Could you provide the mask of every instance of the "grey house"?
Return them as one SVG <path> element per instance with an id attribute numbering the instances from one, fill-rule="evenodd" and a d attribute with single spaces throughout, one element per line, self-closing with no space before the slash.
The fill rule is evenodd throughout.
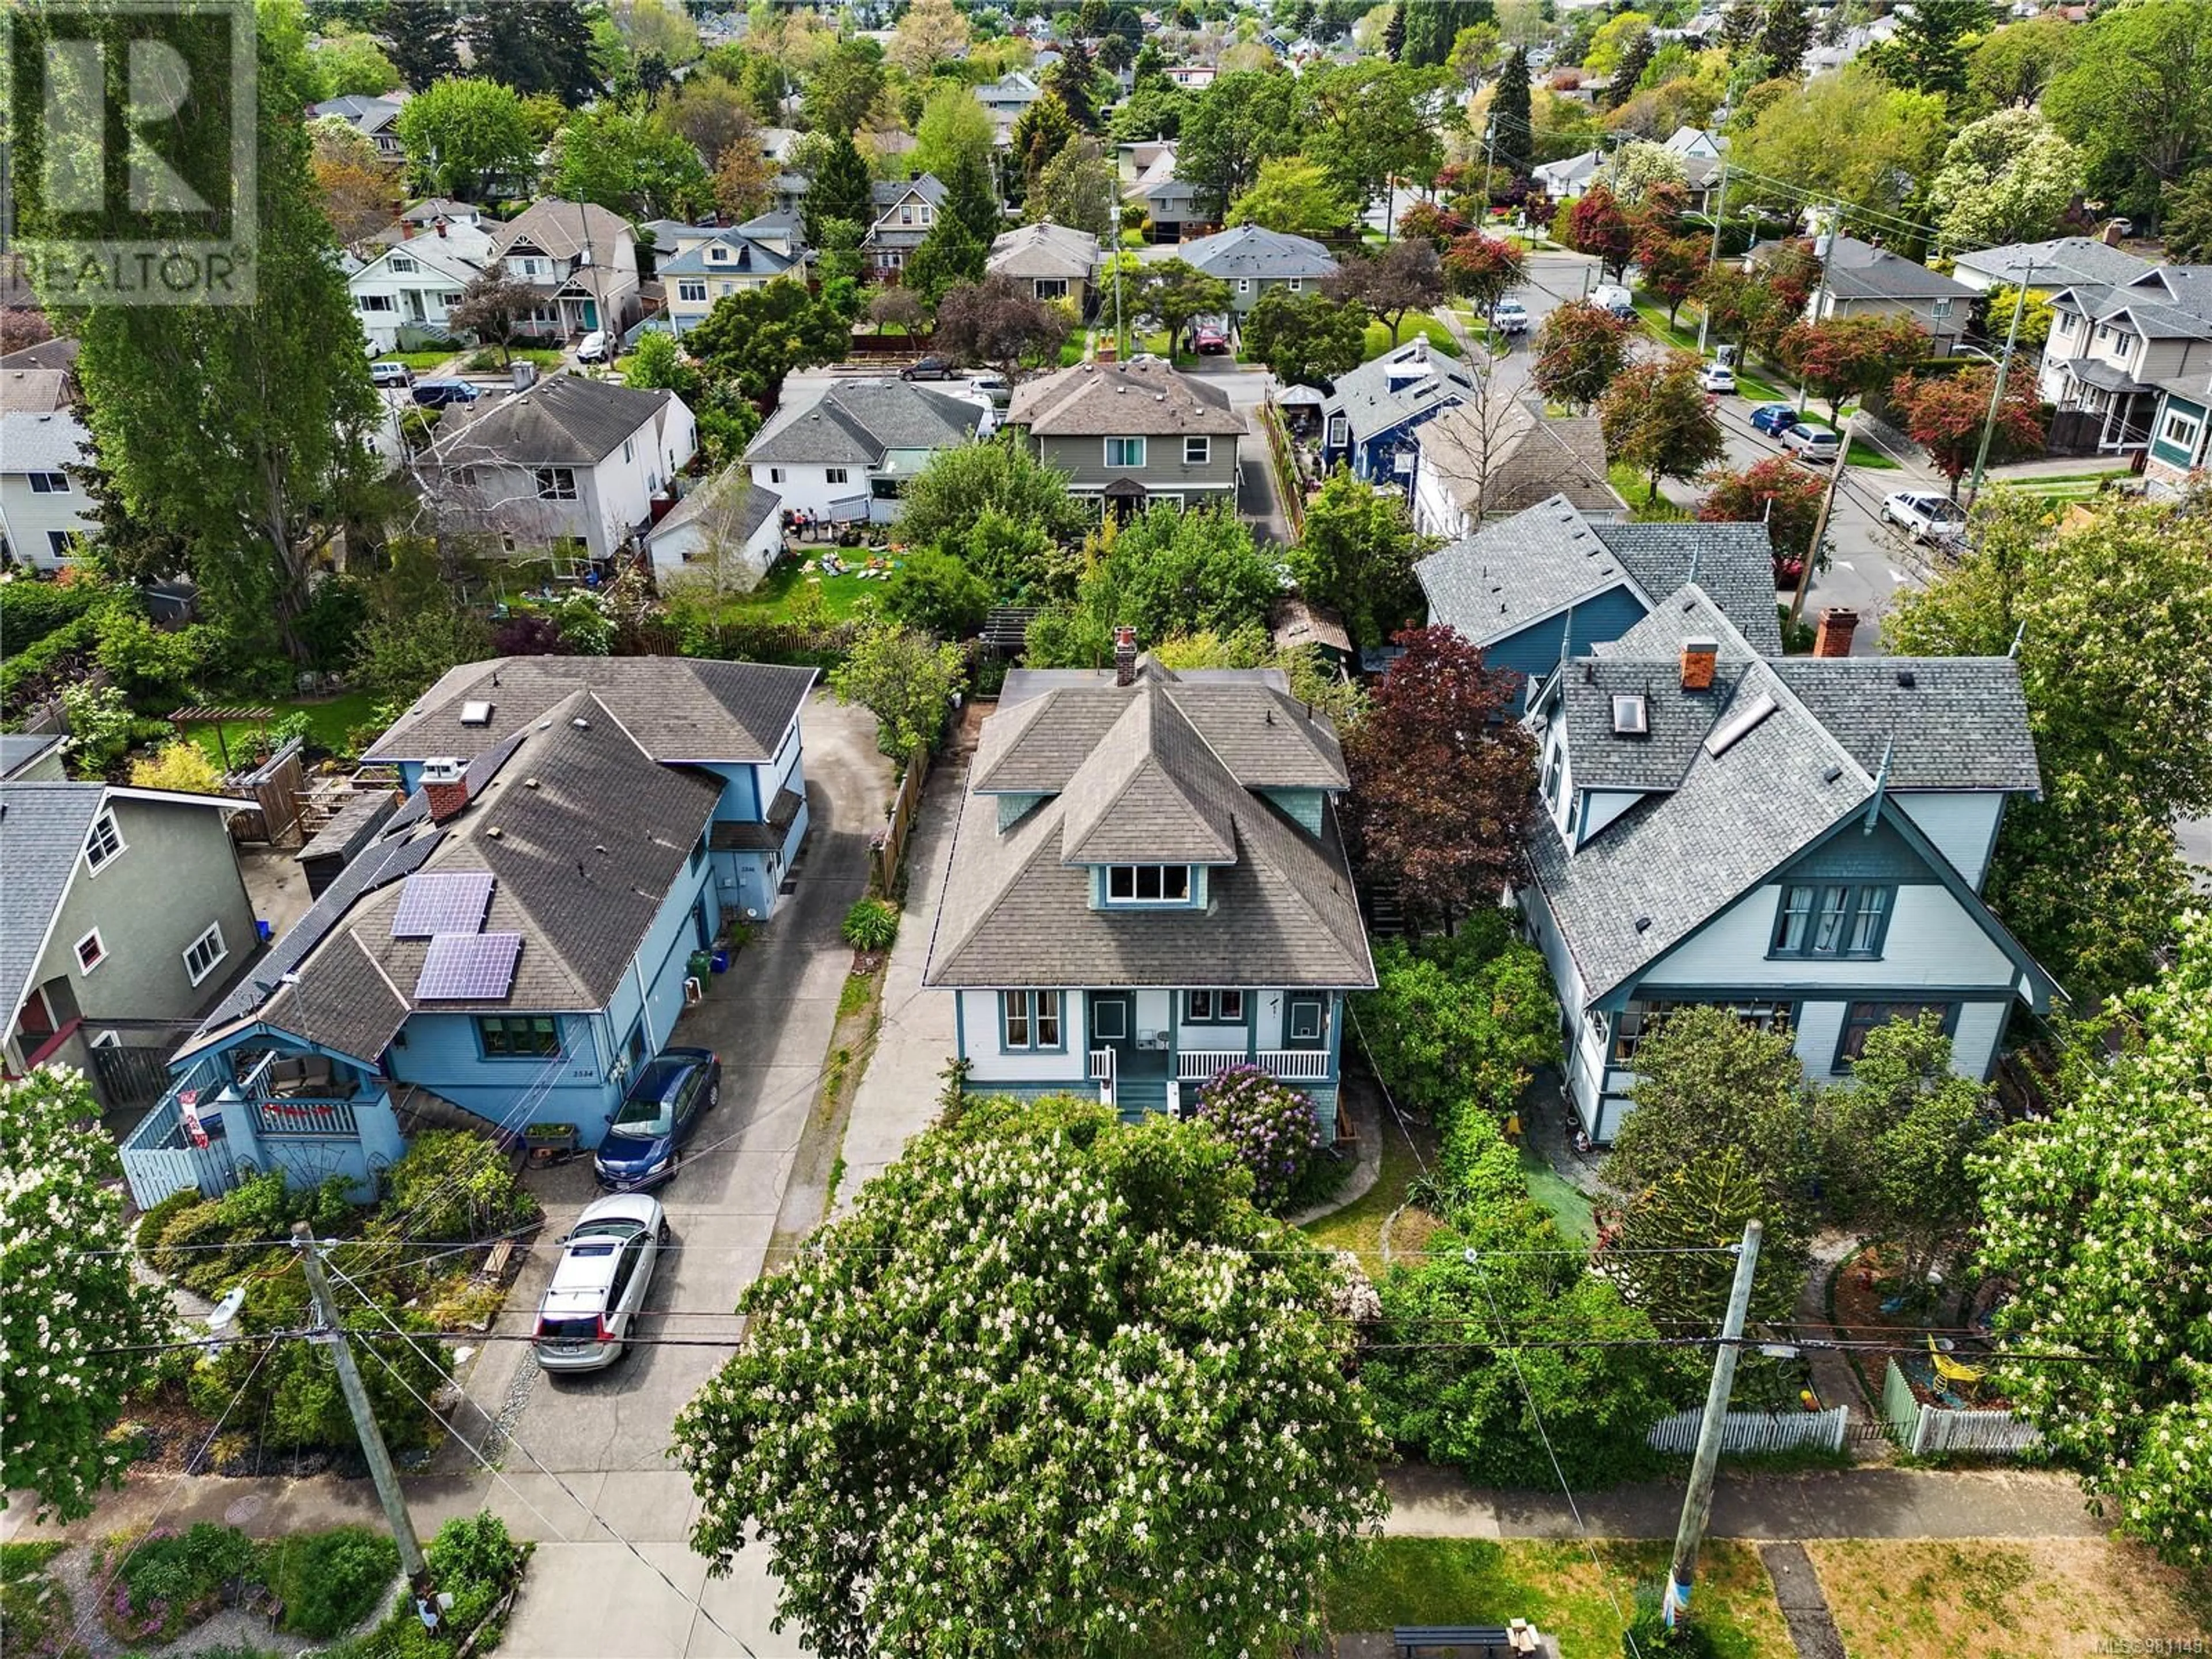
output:
<path id="1" fill-rule="evenodd" d="M 1808 301 L 1806 320 L 1820 321 L 1836 317 L 1900 316 L 1915 322 L 1930 336 L 1930 355 L 1946 355 L 1966 331 L 1976 289 L 1886 248 L 1844 234 L 1820 238 L 1814 246 L 1826 263 L 1825 282 Z M 1786 244 L 1777 242 L 1754 247 L 1749 257 L 1754 265 L 1762 264 Z"/>
<path id="2" fill-rule="evenodd" d="M 1279 670 L 1170 672 L 1139 659 L 1133 635 L 1121 629 L 1114 671 L 1016 671 L 1010 675 L 969 774 L 922 984 L 955 995 L 958 1050 L 977 1091 L 1021 1097 L 1091 1091 L 1127 1115 L 1190 1106 L 1208 1080 L 1230 1067 L 1258 1066 L 1310 1096 L 1325 1134 L 1334 1130 L 1345 993 L 1373 987 L 1376 978 L 1334 813 L 1347 780 L 1334 731 L 1292 697 Z"/>
<path id="3" fill-rule="evenodd" d="M 877 181 L 872 185 L 872 205 L 876 216 L 865 234 L 862 246 L 879 283 L 896 284 L 908 258 L 927 236 L 945 202 L 945 188 L 934 174 L 926 173 L 911 180 Z"/>
<path id="4" fill-rule="evenodd" d="M 1024 383 L 1018 388 L 1004 419 L 1020 431 L 1041 460 L 1069 474 L 1071 492 L 1124 516 L 1156 504 L 1186 509 L 1215 503 L 1235 507 L 1239 441 L 1246 431 L 1245 420 L 1231 407 L 1225 392 L 1160 364 L 1080 364 Z"/>
<path id="5" fill-rule="evenodd" d="M 1249 313 L 1262 294 L 1277 288 L 1294 294 L 1316 289 L 1322 280 L 1336 272 L 1340 264 L 1322 244 L 1304 237 L 1269 230 L 1255 225 L 1243 225 L 1183 244 L 1178 257 L 1206 275 L 1227 282 L 1231 289 L 1232 310 L 1240 317 Z"/>
<path id="6" fill-rule="evenodd" d="M 226 798 L 79 782 L 25 780 L 0 783 L 0 994 L 5 994 L 4 1069 L 15 1076 L 49 1060 L 85 1069 L 111 1109 L 131 1101 L 102 1080 L 119 1062 L 95 1065 L 99 1050 L 157 1050 L 164 1055 L 259 949 L 252 903 L 246 891 L 227 823 L 228 814 L 251 804 Z M 159 1093 L 159 1054 L 149 1070 L 148 1099 Z"/>

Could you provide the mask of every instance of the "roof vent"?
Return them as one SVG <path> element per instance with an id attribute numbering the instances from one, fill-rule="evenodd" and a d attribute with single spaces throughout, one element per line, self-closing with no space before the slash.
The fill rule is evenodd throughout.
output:
<path id="1" fill-rule="evenodd" d="M 1832 784 L 1840 779 L 1843 769 L 1840 765 L 1832 763 L 1822 772 L 1822 781 Z"/>
<path id="2" fill-rule="evenodd" d="M 465 702 L 460 716 L 460 723 L 465 726 L 488 726 L 491 720 L 494 705 L 489 701 L 471 701 Z"/>
<path id="3" fill-rule="evenodd" d="M 495 839 L 503 838 L 503 830 L 497 826 L 488 826 L 484 832 L 489 837 Z"/>
<path id="4" fill-rule="evenodd" d="M 1908 668 L 1897 670 L 1895 676 L 1896 685 L 1903 689 L 1914 689 L 1917 683 L 1915 671 Z"/>
<path id="5" fill-rule="evenodd" d="M 524 780 L 526 788 L 535 790 L 540 787 L 540 780 L 533 775 Z"/>
<path id="6" fill-rule="evenodd" d="M 1778 702 L 1770 692 L 1762 691 L 1741 709 L 1733 714 L 1710 734 L 1704 744 L 1708 754 L 1717 758 L 1744 738 L 1775 710 Z"/>
<path id="7" fill-rule="evenodd" d="M 1647 931 L 1651 925 L 1651 918 L 1648 915 L 1638 917 L 1634 925 L 1636 932 L 1640 934 Z"/>
<path id="8" fill-rule="evenodd" d="M 588 731 L 590 728 L 588 720 L 581 716 L 573 718 L 570 723 L 573 728 L 580 731 Z"/>

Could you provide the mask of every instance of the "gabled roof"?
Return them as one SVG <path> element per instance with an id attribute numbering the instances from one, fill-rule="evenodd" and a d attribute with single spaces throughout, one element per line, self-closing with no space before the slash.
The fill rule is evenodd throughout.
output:
<path id="1" fill-rule="evenodd" d="M 1163 683 L 1147 679 L 1127 698 L 1119 716 L 1063 787 L 1061 861 L 1070 866 L 1138 861 L 1225 864 L 1235 859 L 1230 799 L 1240 787 L 1167 696 Z"/>
<path id="2" fill-rule="evenodd" d="M 1863 769 L 1885 774 L 1887 786 L 1899 790 L 1989 790 L 2039 793 L 2040 774 L 2016 661 L 2004 657 L 1797 657 L 1778 659 L 1771 666 L 1800 702 L 1848 749 Z"/>
<path id="3" fill-rule="evenodd" d="M 871 204 L 878 210 L 879 221 L 884 210 L 894 208 L 912 194 L 934 209 L 943 207 L 946 193 L 945 187 L 933 173 L 925 173 L 910 179 L 874 180 L 871 186 Z"/>
<path id="4" fill-rule="evenodd" d="M 477 412 L 474 405 L 451 405 L 439 424 L 434 453 L 437 464 L 447 468 L 488 463 L 596 465 L 641 429 L 654 423 L 676 396 L 672 391 L 636 389 L 573 374 L 554 374 Z"/>
<path id="5" fill-rule="evenodd" d="M 1048 222 L 1039 222 L 1005 231 L 995 237 L 986 263 L 986 272 L 1024 278 L 1054 277 L 1088 280 L 1099 258 L 1099 239 L 1091 233 Z"/>
<path id="6" fill-rule="evenodd" d="M 48 414 L 70 408 L 69 373 L 58 368 L 9 368 L 0 370 L 0 413 Z"/>
<path id="7" fill-rule="evenodd" d="M 1179 258 L 1209 276 L 1224 279 L 1251 277 L 1272 279 L 1326 277 L 1339 270 L 1339 263 L 1319 241 L 1248 224 L 1184 243 L 1178 251 Z"/>
<path id="8" fill-rule="evenodd" d="M 413 237 L 386 246 L 348 280 L 357 283 L 381 269 L 385 274 L 404 274 L 392 272 L 391 263 L 394 258 L 404 258 L 463 285 L 480 274 L 483 267 L 476 260 L 462 254 L 451 239 L 432 235 Z"/>
<path id="9" fill-rule="evenodd" d="M 83 463 L 89 453 L 89 435 L 73 411 L 65 409 L 49 413 L 11 411 L 0 415 L 0 472 L 18 475 L 33 471 L 58 471 Z"/>
<path id="10" fill-rule="evenodd" d="M 1322 408 L 1325 417 L 1345 417 L 1354 441 L 1366 441 L 1405 422 L 1476 397 L 1480 390 L 1472 373 L 1455 359 L 1432 350 L 1425 335 L 1355 368 L 1337 379 Z"/>
<path id="11" fill-rule="evenodd" d="M 1893 252 L 1844 234 L 1826 238 L 1826 286 L 1831 294 L 1842 299 L 1969 299 L 1977 290 Z"/>
<path id="12" fill-rule="evenodd" d="M 752 481 L 740 462 L 691 489 L 647 533 L 648 544 L 698 520 L 711 508 L 720 514 L 728 509 L 718 527 L 737 543 L 743 544 L 775 515 L 781 505 L 778 494 Z"/>
<path id="13" fill-rule="evenodd" d="M 63 742 L 64 734 L 60 732 L 36 733 L 0 732 L 0 779 L 5 779 L 40 759 Z"/>
<path id="14" fill-rule="evenodd" d="M 946 392 L 896 379 L 869 379 L 842 382 L 823 388 L 811 403 L 787 404 L 777 411 L 744 453 L 746 464 L 878 465 L 888 450 L 936 450 L 957 446 L 973 439 L 985 416 L 981 404 Z"/>
<path id="15" fill-rule="evenodd" d="M 1016 390 L 1005 416 L 1006 424 L 1024 427 L 1037 437 L 1129 435 L 1243 434 L 1247 427 L 1222 390 L 1161 364 L 1086 362 L 1024 381 Z"/>
<path id="16" fill-rule="evenodd" d="M 704 275 L 748 276 L 771 278 L 786 274 L 797 261 L 735 230 L 710 231 L 705 239 L 671 258 L 659 262 L 657 268 L 662 277 Z"/>
<path id="17" fill-rule="evenodd" d="M 763 763 L 774 757 L 817 673 L 811 668 L 671 657 L 610 658 L 531 656 L 493 659 L 459 665 L 440 678 L 362 757 L 366 761 L 408 761 L 480 756 L 546 720 L 556 705 L 579 690 L 589 690 L 649 757 L 659 763 Z M 492 718 L 482 726 L 461 724 L 465 705 L 489 702 Z"/>
<path id="18" fill-rule="evenodd" d="M 526 242 L 554 258 L 570 259 L 588 248 L 599 264 L 613 260 L 621 240 L 632 234 L 630 224 L 620 216 L 600 205 L 545 198 L 538 200 L 507 224 L 494 237 L 495 257 L 504 257 L 515 244 Z"/>
<path id="19" fill-rule="evenodd" d="M 376 134 L 392 125 L 404 108 L 404 100 L 370 94 L 345 94 L 313 105 L 309 112 L 311 118 L 337 118 L 347 121 L 364 134 Z"/>
<path id="20" fill-rule="evenodd" d="M 2048 291 L 2075 283 L 2124 285 L 2154 268 L 2153 262 L 2090 237 L 2072 236 L 2037 242 L 2007 245 L 1959 254 L 1954 264 L 1986 274 L 2000 283 L 2017 284 L 2024 276 L 2031 286 Z"/>
<path id="21" fill-rule="evenodd" d="M 1421 465 L 1444 482 L 1455 503 L 1471 511 L 1479 495 L 1485 517 L 1523 511 L 1558 494 L 1584 513 L 1620 513 L 1626 505 L 1608 482 L 1601 423 L 1595 416 L 1550 417 L 1526 400 L 1493 391 L 1489 400 L 1462 404 L 1438 415 L 1422 430 Z"/>

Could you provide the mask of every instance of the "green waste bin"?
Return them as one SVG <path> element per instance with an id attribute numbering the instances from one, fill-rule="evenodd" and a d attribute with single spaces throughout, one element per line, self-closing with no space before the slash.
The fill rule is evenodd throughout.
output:
<path id="1" fill-rule="evenodd" d="M 702 985 L 712 971 L 713 959 L 711 951 L 697 949 L 690 955 L 688 970 L 689 975 L 702 981 Z"/>

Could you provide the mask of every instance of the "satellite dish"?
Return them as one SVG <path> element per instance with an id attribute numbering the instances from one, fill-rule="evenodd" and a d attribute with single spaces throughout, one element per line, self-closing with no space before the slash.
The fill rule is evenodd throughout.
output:
<path id="1" fill-rule="evenodd" d="M 211 1310 L 204 1322 L 210 1331 L 220 1333 L 228 1328 L 237 1318 L 246 1296 L 246 1285 L 241 1283 L 232 1289 Z"/>

